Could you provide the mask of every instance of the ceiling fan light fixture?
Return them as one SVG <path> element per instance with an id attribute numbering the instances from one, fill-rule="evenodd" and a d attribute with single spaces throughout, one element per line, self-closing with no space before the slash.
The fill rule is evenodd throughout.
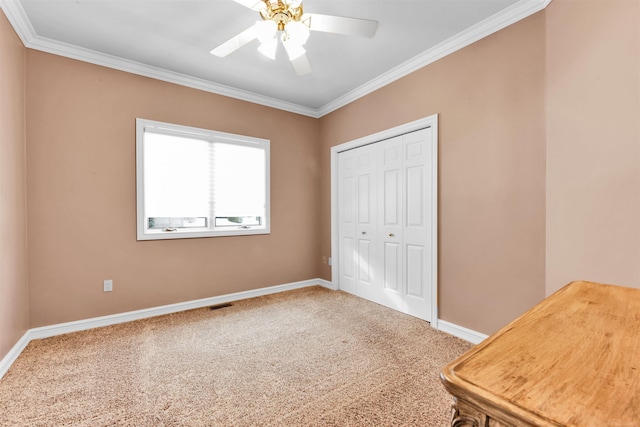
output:
<path id="1" fill-rule="evenodd" d="M 310 31 L 368 37 L 374 37 L 379 22 L 372 20 L 311 13 L 304 13 L 303 9 L 302 0 L 233 0 L 236 2 L 257 11 L 262 19 L 246 30 L 211 50 L 212 54 L 222 58 L 258 38 L 260 44 L 258 51 L 269 58 L 275 60 L 279 42 L 281 41 L 297 75 L 302 76 L 311 73 L 311 67 L 304 46 L 309 37 Z"/>
<path id="2" fill-rule="evenodd" d="M 286 29 L 286 38 L 297 44 L 301 46 L 305 44 L 309 37 L 310 32 L 308 27 L 304 24 L 298 21 L 294 21 L 287 24 Z"/>
<path id="3" fill-rule="evenodd" d="M 275 60 L 276 56 L 278 43 L 278 38 L 272 37 L 263 41 L 258 49 L 258 51 L 270 59 Z"/>
<path id="4" fill-rule="evenodd" d="M 277 32 L 277 24 L 273 21 L 257 21 L 255 25 L 256 36 L 259 41 L 263 44 L 268 43 L 271 39 L 275 39 Z"/>

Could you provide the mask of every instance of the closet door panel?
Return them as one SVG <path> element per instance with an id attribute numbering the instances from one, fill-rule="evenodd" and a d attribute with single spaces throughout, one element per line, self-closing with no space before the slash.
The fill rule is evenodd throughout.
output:
<path id="1" fill-rule="evenodd" d="M 396 294 L 400 294 L 402 290 L 402 280 L 401 282 L 402 274 L 402 249 L 400 244 L 392 242 L 385 242 L 384 249 L 384 263 L 383 268 L 384 282 L 383 286 L 385 291 L 390 291 Z"/>
<path id="2" fill-rule="evenodd" d="M 400 227 L 401 222 L 401 214 L 400 210 L 401 206 L 401 171 L 397 169 L 384 171 L 383 184 L 383 227 Z"/>
<path id="3" fill-rule="evenodd" d="M 379 236 L 383 250 L 384 259 L 381 266 L 382 274 L 382 286 L 381 293 L 382 303 L 398 310 L 402 310 L 403 279 L 402 232 L 403 210 L 402 145 L 402 137 L 396 137 L 378 143 L 379 157 L 379 188 L 379 201 L 378 210 L 381 215 L 379 222 Z"/>
<path id="4" fill-rule="evenodd" d="M 357 219 L 359 227 L 372 226 L 371 219 L 373 213 L 371 208 L 372 196 L 371 192 L 375 185 L 372 181 L 375 177 L 368 173 L 367 174 L 359 175 L 357 183 L 357 196 L 358 204 Z"/>
<path id="5" fill-rule="evenodd" d="M 415 166 L 406 169 L 407 193 L 406 218 L 406 224 L 407 228 L 414 228 L 423 229 L 425 217 L 424 212 L 425 203 L 424 196 L 424 166 Z"/>
<path id="6" fill-rule="evenodd" d="M 377 152 L 374 144 L 358 148 L 355 150 L 357 168 L 356 173 L 357 179 L 356 210 L 355 237 L 357 241 L 357 253 L 358 273 L 356 283 L 357 295 L 376 302 L 380 302 L 380 289 L 381 285 L 379 247 L 379 240 L 377 235 L 378 207 L 378 175 Z"/>
<path id="7" fill-rule="evenodd" d="M 341 255 L 342 253 L 341 264 L 340 264 L 343 275 L 343 280 L 355 283 L 355 270 L 356 266 L 357 254 L 355 251 L 354 239 L 350 237 L 342 237 Z"/>
<path id="8" fill-rule="evenodd" d="M 406 248 L 407 289 L 407 296 L 421 299 L 424 298 L 425 289 L 424 284 L 424 246 L 409 244 Z"/>
<path id="9" fill-rule="evenodd" d="M 406 286 L 404 296 L 405 312 L 426 320 L 431 320 L 431 279 L 430 252 L 431 224 L 429 214 L 431 207 L 431 183 L 430 172 L 427 168 L 431 163 L 430 155 L 431 129 L 424 129 L 403 136 L 404 156 L 404 176 L 406 187 L 405 198 L 405 222 L 403 230 Z"/>
<path id="10" fill-rule="evenodd" d="M 356 175 L 357 169 L 355 152 L 351 151 L 347 151 L 340 154 L 338 161 L 338 196 L 339 210 L 338 214 L 339 220 L 339 272 L 340 288 L 345 291 L 351 293 L 356 293 L 357 255 L 357 251 L 355 235 L 356 231 L 356 206 L 357 202 L 356 193 Z"/>

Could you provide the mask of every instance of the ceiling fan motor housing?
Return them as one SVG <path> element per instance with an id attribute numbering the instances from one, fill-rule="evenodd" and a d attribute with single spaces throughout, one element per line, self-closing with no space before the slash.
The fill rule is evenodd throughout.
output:
<path id="1" fill-rule="evenodd" d="M 301 2 L 296 7 L 285 3 L 281 0 L 277 0 L 277 2 L 272 2 L 268 0 L 265 0 L 266 10 L 259 12 L 263 20 L 270 20 L 276 22 L 278 31 L 284 31 L 287 24 L 292 21 L 300 21 L 303 14 L 303 10 Z"/>

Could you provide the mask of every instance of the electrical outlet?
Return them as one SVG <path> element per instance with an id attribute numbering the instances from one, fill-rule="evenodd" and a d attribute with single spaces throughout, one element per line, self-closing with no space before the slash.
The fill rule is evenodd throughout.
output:
<path id="1" fill-rule="evenodd" d="M 104 280 L 103 287 L 103 291 L 106 292 L 111 292 L 113 289 L 113 281 L 111 280 Z"/>
<path id="2" fill-rule="evenodd" d="M 331 266 L 332 266 L 332 259 L 330 256 L 328 259 L 328 265 Z"/>

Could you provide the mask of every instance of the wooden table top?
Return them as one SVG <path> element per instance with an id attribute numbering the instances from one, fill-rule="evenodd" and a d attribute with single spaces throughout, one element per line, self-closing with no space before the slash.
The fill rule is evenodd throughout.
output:
<path id="1" fill-rule="evenodd" d="M 572 282 L 447 366 L 441 375 L 445 387 L 454 395 L 475 404 L 511 414 L 524 425 L 549 426 L 640 427 L 640 289 L 585 282 Z"/>

